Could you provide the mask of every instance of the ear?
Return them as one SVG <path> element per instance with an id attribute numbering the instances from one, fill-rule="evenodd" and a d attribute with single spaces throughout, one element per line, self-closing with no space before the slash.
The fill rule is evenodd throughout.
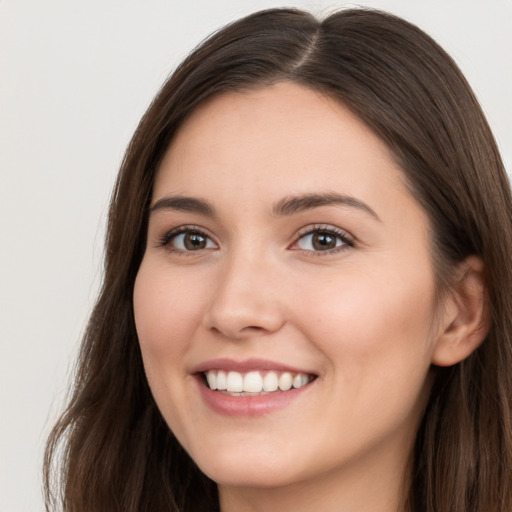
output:
<path id="1" fill-rule="evenodd" d="M 472 352 L 478 348 L 485 338 L 490 328 L 490 317 L 488 303 L 483 261 L 477 256 L 469 256 L 459 267 L 460 277 L 454 287 L 449 291 L 445 300 L 440 331 L 433 353 L 432 363 L 439 366 L 451 366 L 467 358 Z"/>

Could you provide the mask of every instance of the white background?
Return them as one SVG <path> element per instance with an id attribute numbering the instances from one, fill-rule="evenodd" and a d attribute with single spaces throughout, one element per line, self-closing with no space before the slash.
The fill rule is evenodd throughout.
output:
<path id="1" fill-rule="evenodd" d="M 0 0 L 0 463 L 0 512 L 43 511 L 40 489 L 41 454 L 45 438 L 63 402 L 75 352 L 96 293 L 101 273 L 104 225 L 110 191 L 122 154 L 137 123 L 158 87 L 177 63 L 205 36 L 227 22 L 258 9 L 284 5 L 303 7 L 320 14 L 348 4 L 342 1 L 202 0 Z M 512 164 L 512 0 L 374 0 L 359 3 L 386 9 L 413 21 L 429 33 L 454 56 L 477 93 L 493 127 L 509 171 Z"/>

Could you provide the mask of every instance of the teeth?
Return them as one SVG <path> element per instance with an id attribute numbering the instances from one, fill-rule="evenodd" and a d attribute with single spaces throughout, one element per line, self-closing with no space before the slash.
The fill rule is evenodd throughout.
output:
<path id="1" fill-rule="evenodd" d="M 283 372 L 279 378 L 279 389 L 283 391 L 288 391 L 286 390 L 292 389 L 291 388 L 293 384 L 293 379 L 292 374 L 288 372 Z"/>
<path id="2" fill-rule="evenodd" d="M 217 389 L 217 376 L 214 372 L 208 371 L 206 377 L 207 377 L 207 381 L 210 388 L 210 389 L 215 390 Z"/>
<path id="3" fill-rule="evenodd" d="M 263 390 L 266 392 L 272 392 L 277 390 L 278 388 L 278 377 L 276 372 L 271 371 L 267 373 L 263 379 Z"/>
<path id="4" fill-rule="evenodd" d="M 287 391 L 293 388 L 297 389 L 304 386 L 310 382 L 311 378 L 307 374 L 299 373 L 269 371 L 267 372 L 251 371 L 245 374 L 233 371 L 227 372 L 220 370 L 208 370 L 205 375 L 209 388 L 213 390 L 225 391 L 236 394 L 243 393 L 265 393 L 277 391 Z"/>
<path id="5" fill-rule="evenodd" d="M 259 372 L 253 371 L 246 374 L 243 380 L 243 391 L 250 392 L 260 393 L 263 388 L 263 380 Z"/>
<path id="6" fill-rule="evenodd" d="M 243 378 L 241 374 L 237 372 L 230 371 L 227 376 L 227 392 L 243 392 Z"/>
<path id="7" fill-rule="evenodd" d="M 219 370 L 217 374 L 217 382 L 216 382 L 218 391 L 219 390 L 226 390 L 227 388 L 227 376 L 225 371 Z M 214 373 L 212 372 L 207 372 L 210 373 Z"/>

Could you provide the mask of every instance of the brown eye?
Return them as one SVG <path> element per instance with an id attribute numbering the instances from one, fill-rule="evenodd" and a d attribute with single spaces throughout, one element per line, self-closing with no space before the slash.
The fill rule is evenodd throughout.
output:
<path id="1" fill-rule="evenodd" d="M 353 243 L 346 233 L 344 232 L 333 229 L 317 228 L 301 236 L 296 243 L 293 248 L 313 252 L 324 252 L 343 249 L 347 247 L 352 247 Z"/>
<path id="2" fill-rule="evenodd" d="M 319 251 L 331 249 L 335 248 L 337 245 L 337 238 L 331 234 L 327 233 L 316 233 L 312 235 L 311 243 L 314 249 Z"/>
<path id="3" fill-rule="evenodd" d="M 203 250 L 208 249 L 213 249 L 217 247 L 215 243 L 205 234 L 199 231 L 189 230 L 174 234 L 168 237 L 164 244 L 167 245 L 174 250 L 186 252 Z"/>
<path id="4" fill-rule="evenodd" d="M 202 249 L 206 248 L 207 242 L 207 238 L 199 233 L 185 233 L 183 241 L 184 245 L 187 250 L 195 250 Z"/>

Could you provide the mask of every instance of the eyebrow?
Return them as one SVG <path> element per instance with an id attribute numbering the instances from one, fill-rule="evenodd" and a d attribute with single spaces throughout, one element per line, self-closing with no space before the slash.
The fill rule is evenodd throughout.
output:
<path id="1" fill-rule="evenodd" d="M 330 192 L 328 193 L 316 193 L 297 196 L 286 197 L 276 203 L 272 210 L 273 215 L 282 216 L 287 216 L 312 209 L 324 206 L 340 205 L 358 209 L 370 215 L 380 222 L 381 220 L 375 211 L 365 203 L 352 196 Z M 160 210 L 170 210 L 194 213 L 210 217 L 216 217 L 216 212 L 213 206 L 206 201 L 198 198 L 178 195 L 173 196 L 165 196 L 154 203 L 150 208 L 150 214 Z"/>
<path id="2" fill-rule="evenodd" d="M 352 196 L 329 192 L 330 193 L 309 194 L 285 198 L 276 203 L 273 209 L 273 215 L 285 216 L 316 208 L 323 206 L 339 205 L 357 209 L 367 213 L 379 221 L 381 220 L 375 211 L 365 203 Z"/>
<path id="3" fill-rule="evenodd" d="M 160 199 L 153 204 L 150 208 L 150 214 L 160 210 L 170 210 L 194 213 L 210 217 L 214 217 L 216 213 L 212 205 L 205 201 L 197 198 L 177 195 L 178 196 L 167 196 Z"/>

